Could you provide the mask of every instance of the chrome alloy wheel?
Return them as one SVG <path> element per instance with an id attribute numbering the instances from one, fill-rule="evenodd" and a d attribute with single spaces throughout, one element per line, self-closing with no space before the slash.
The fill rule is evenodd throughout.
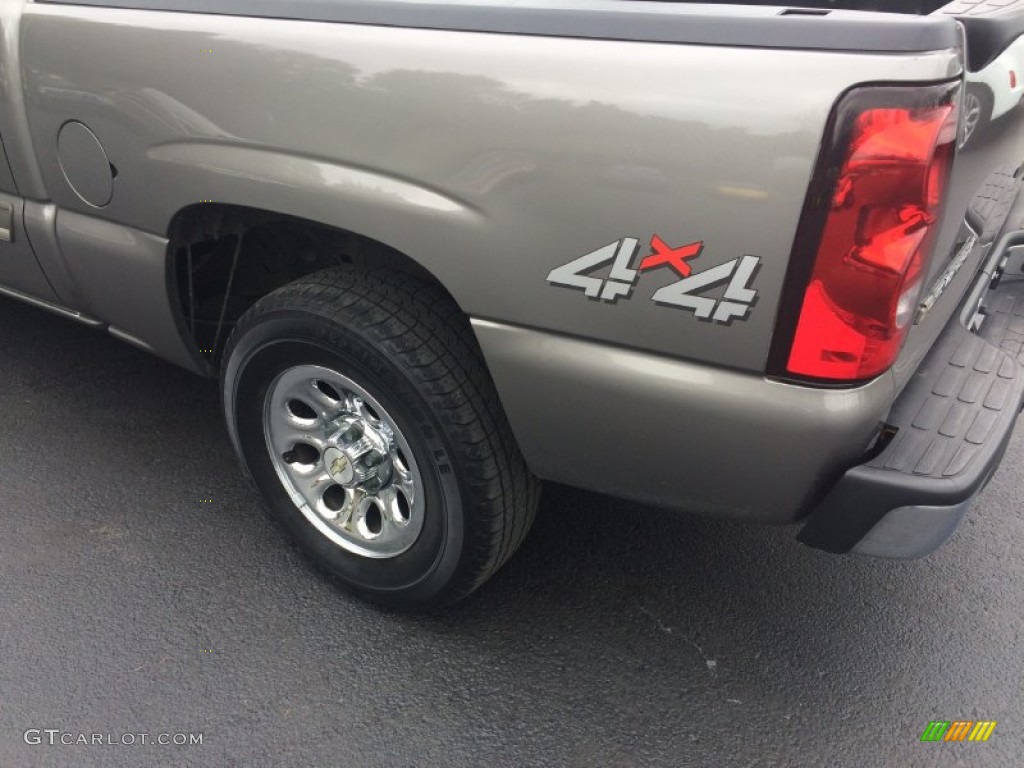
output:
<path id="1" fill-rule="evenodd" d="M 422 480 L 411 448 L 389 413 L 360 385 L 340 373 L 321 366 L 303 365 L 288 369 L 276 377 L 268 389 L 263 411 L 264 436 L 275 470 L 294 504 L 314 527 L 334 543 L 355 554 L 378 559 L 395 557 L 411 547 L 423 528 Z"/>
<path id="2" fill-rule="evenodd" d="M 983 112 L 983 106 L 980 97 L 974 92 L 968 91 L 964 97 L 962 109 L 964 114 L 962 121 L 962 135 L 958 146 L 962 148 L 967 144 L 981 123 Z"/>

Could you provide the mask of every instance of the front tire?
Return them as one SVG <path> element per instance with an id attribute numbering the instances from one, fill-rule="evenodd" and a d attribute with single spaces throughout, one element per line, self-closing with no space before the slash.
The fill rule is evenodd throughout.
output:
<path id="1" fill-rule="evenodd" d="M 476 589 L 510 557 L 526 535 L 535 513 L 539 489 L 516 445 L 467 320 L 451 299 L 433 285 L 395 272 L 344 267 L 318 273 L 291 284 L 260 300 L 240 318 L 227 345 L 221 379 L 226 419 L 237 451 L 272 513 L 306 554 L 363 598 L 391 605 L 420 608 L 454 602 Z"/>

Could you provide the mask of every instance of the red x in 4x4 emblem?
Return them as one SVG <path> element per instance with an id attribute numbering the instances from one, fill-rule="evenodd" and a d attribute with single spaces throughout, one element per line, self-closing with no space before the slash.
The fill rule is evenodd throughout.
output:
<path id="1" fill-rule="evenodd" d="M 668 263 L 683 277 L 689 277 L 692 271 L 691 266 L 687 263 L 686 259 L 698 257 L 703 249 L 703 242 L 699 241 L 676 248 L 670 248 L 659 236 L 654 235 L 651 240 L 652 254 L 646 257 L 639 266 L 639 271 L 645 271 Z"/>

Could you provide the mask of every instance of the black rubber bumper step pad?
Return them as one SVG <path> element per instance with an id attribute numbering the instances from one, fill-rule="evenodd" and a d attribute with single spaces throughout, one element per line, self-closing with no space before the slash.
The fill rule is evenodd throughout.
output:
<path id="1" fill-rule="evenodd" d="M 889 511 L 903 507 L 953 507 L 966 502 L 984 487 L 1004 455 L 1024 399 L 1024 367 L 1018 361 L 1024 341 L 1024 280 L 1005 282 L 989 294 L 986 303 L 993 308 L 983 328 L 985 335 L 973 334 L 954 321 L 945 329 L 893 407 L 887 422 L 897 433 L 876 457 L 847 471 L 813 513 L 797 538 L 807 543 L 830 552 L 849 552 Z"/>
<path id="2" fill-rule="evenodd" d="M 1004 278 L 996 290 L 991 292 L 985 299 L 982 305 L 986 314 L 980 333 L 982 337 L 1005 352 L 1024 365 L 1024 278 Z"/>
<path id="3" fill-rule="evenodd" d="M 976 460 L 984 460 L 990 452 L 985 450 L 990 440 L 1002 441 L 1016 419 L 1024 390 L 1024 372 L 1017 358 L 984 338 L 957 327 L 955 332 L 944 334 L 892 410 L 887 423 L 899 430 L 886 449 L 865 467 L 877 471 L 898 473 L 922 480 L 933 479 L 949 480 L 955 485 L 958 477 L 967 480 L 960 501 L 965 500 L 978 480 L 987 479 L 969 471 Z M 917 503 L 930 503 L 922 497 Z M 933 497 L 932 503 L 943 500 Z"/>
<path id="4" fill-rule="evenodd" d="M 970 204 L 967 213 L 967 220 L 978 233 L 980 243 L 987 244 L 993 242 L 1003 229 L 1013 209 L 1023 184 L 1018 175 L 1020 171 L 1019 166 L 1004 166 L 995 170 L 987 179 Z"/>

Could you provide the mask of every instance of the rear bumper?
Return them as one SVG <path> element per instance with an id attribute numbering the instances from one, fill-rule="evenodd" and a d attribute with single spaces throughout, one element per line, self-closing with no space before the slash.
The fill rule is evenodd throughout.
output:
<path id="1" fill-rule="evenodd" d="M 951 535 L 1002 460 L 1024 401 L 1024 273 L 1005 273 L 998 286 L 984 294 L 984 320 L 976 334 L 966 328 L 964 315 L 954 316 L 894 405 L 887 422 L 892 439 L 874 458 L 847 471 L 809 517 L 797 538 L 809 546 L 837 553 L 851 552 L 893 558 L 916 558 L 932 552 Z M 1018 238 L 1008 237 L 989 263 L 1013 265 L 1021 261 L 1009 244 L 1024 239 L 1024 231 Z M 990 276 L 983 272 L 979 278 L 987 282 Z"/>

